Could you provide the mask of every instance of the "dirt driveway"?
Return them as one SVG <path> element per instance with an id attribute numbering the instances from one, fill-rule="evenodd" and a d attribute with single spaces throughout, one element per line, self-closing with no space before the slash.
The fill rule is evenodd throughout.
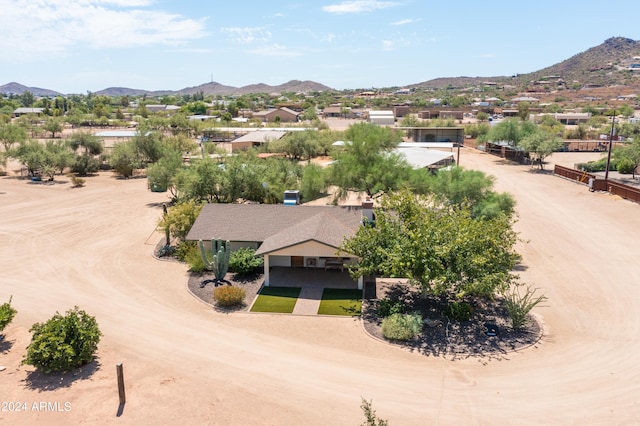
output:
<path id="1" fill-rule="evenodd" d="M 506 165 L 485 154 L 463 148 L 462 165 L 487 171 L 495 176 L 497 189 L 513 193 L 517 197 L 525 281 L 543 289 L 549 298 L 548 307 L 536 309 L 547 333 L 535 348 L 494 358 L 470 358 L 456 361 L 423 356 L 376 342 L 363 333 L 360 323 L 353 319 L 217 313 L 191 297 L 185 289 L 187 274 L 183 265 L 153 260 L 150 253 L 162 235 L 153 231 L 167 195 L 147 192 L 145 180 L 118 180 L 107 174 L 88 179 L 86 188 L 70 189 L 69 184 L 35 185 L 18 179 L 0 178 L 0 302 L 12 295 L 18 314 L 0 345 L 0 364 L 8 368 L 0 374 L 1 401 L 27 402 L 26 412 L 0 411 L 0 421 L 9 424 L 93 424 L 352 425 L 361 423 L 360 397 L 373 400 L 374 410 L 393 425 L 458 424 L 634 424 L 640 417 L 640 372 L 636 354 L 640 352 L 640 265 L 637 247 L 640 240 L 640 206 L 603 193 L 589 193 L 586 187 L 546 174 L 532 173 L 528 167 Z M 99 351 L 99 365 L 59 380 L 31 373 L 33 368 L 18 365 L 30 338 L 28 327 L 76 305 L 96 316 L 104 335 Z M 122 417 L 116 417 L 118 406 L 115 363 L 124 362 L 127 400 Z M 33 402 L 58 402 L 62 410 L 33 410 Z"/>

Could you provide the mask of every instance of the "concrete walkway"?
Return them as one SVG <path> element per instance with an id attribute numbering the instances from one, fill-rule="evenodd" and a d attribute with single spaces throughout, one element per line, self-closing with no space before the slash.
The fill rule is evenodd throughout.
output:
<path id="1" fill-rule="evenodd" d="M 292 314 L 297 315 L 317 315 L 324 288 L 318 287 L 302 286 L 300 293 Z"/>
<path id="2" fill-rule="evenodd" d="M 346 271 L 341 272 L 333 270 L 327 271 L 321 268 L 294 268 L 274 267 L 271 271 L 271 285 L 285 287 L 301 287 L 301 291 L 293 311 L 292 315 L 317 315 L 324 287 L 337 288 L 353 289 L 357 288 L 357 284 L 349 275 Z"/>

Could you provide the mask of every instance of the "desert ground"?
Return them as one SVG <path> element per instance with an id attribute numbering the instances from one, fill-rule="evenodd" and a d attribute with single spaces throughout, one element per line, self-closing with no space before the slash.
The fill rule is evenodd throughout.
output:
<path id="1" fill-rule="evenodd" d="M 391 425 L 482 425 L 571 424 L 608 425 L 637 424 L 640 414 L 640 368 L 637 361 L 640 350 L 640 263 L 637 256 L 640 239 L 640 205 L 603 193 L 589 193 L 587 187 L 523 166 L 512 165 L 466 147 L 461 152 L 461 166 L 487 171 L 496 177 L 496 189 L 514 194 L 517 204 L 523 281 L 541 289 L 550 300 L 533 311 L 545 329 L 538 344 L 523 350 L 490 357 L 452 358 L 425 356 L 379 342 L 366 335 L 358 319 L 216 312 L 186 292 L 187 266 L 153 259 L 152 250 L 163 236 L 155 228 L 168 194 L 148 192 L 145 179 L 120 180 L 107 173 L 87 179 L 86 187 L 72 189 L 66 177 L 58 177 L 55 184 L 35 184 L 13 177 L 0 177 L 0 304 L 13 295 L 13 305 L 19 312 L 0 343 L 0 401 L 27 403 L 26 411 L 0 411 L 0 424 L 205 424 L 228 425 L 356 425 L 365 420 L 360 409 L 361 397 L 372 401 L 377 414 Z M 96 362 L 73 374 L 45 376 L 20 363 L 30 339 L 29 327 L 77 305 L 96 317 L 103 333 Z M 119 417 L 115 364 L 123 362 L 127 401 Z M 556 153 L 549 161 L 569 165 L 594 154 Z M 41 402 L 58 403 L 58 409 L 36 410 Z"/>

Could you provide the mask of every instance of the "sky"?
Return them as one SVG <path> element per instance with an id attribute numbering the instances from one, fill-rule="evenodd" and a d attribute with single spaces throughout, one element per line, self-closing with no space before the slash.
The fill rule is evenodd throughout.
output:
<path id="1" fill-rule="evenodd" d="M 277 85 L 292 80 L 311 80 L 336 89 L 372 89 L 382 87 L 400 87 L 442 77 L 471 76 L 489 77 L 531 72 L 559 62 L 617 36 L 640 40 L 640 2 L 636 0 L 613 0 L 604 3 L 576 0 L 501 1 L 363 0 L 290 1 L 102 0 L 0 0 L 0 85 L 11 82 L 58 91 L 65 94 L 94 92 L 110 87 L 123 87 L 147 90 L 178 90 L 214 81 L 224 85 L 237 87 L 259 83 Z"/>

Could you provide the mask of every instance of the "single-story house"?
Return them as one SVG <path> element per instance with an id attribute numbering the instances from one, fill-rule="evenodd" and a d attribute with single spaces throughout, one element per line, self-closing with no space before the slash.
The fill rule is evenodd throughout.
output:
<path id="1" fill-rule="evenodd" d="M 13 112 L 14 117 L 21 117 L 19 116 L 24 115 L 31 114 L 40 115 L 44 112 L 44 108 L 35 108 L 25 107 L 16 108 Z"/>
<path id="2" fill-rule="evenodd" d="M 252 113 L 252 117 L 260 120 L 263 122 L 276 122 L 278 117 L 279 117 L 280 122 L 297 122 L 301 114 L 286 107 L 281 108 L 262 111 Z"/>
<path id="3" fill-rule="evenodd" d="M 288 132 L 282 131 L 264 130 L 266 131 L 260 131 L 250 132 L 231 141 L 232 151 L 245 150 L 251 147 L 281 139 Z"/>
<path id="4" fill-rule="evenodd" d="M 357 257 L 349 253 L 338 251 L 345 237 L 353 236 L 361 225 L 364 217 L 373 218 L 373 202 L 365 201 L 362 206 L 312 206 L 298 205 L 292 206 L 265 204 L 206 204 L 185 239 L 192 241 L 204 240 L 209 245 L 212 238 L 230 241 L 232 251 L 244 247 L 256 248 L 256 255 L 264 256 L 264 271 L 265 287 L 271 284 L 269 271 L 271 267 L 306 268 L 337 268 L 342 269 L 344 265 L 357 261 Z M 362 289 L 364 279 L 360 278 L 357 284 L 358 288 Z"/>

